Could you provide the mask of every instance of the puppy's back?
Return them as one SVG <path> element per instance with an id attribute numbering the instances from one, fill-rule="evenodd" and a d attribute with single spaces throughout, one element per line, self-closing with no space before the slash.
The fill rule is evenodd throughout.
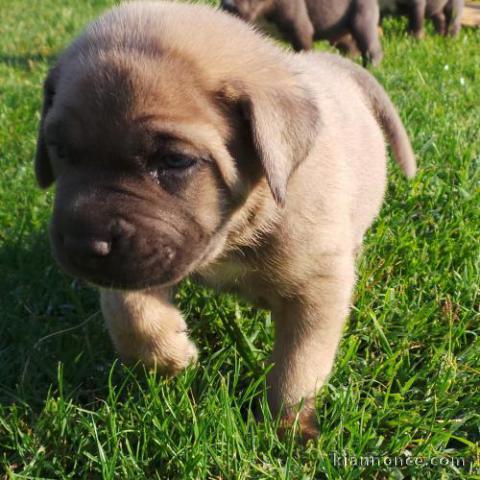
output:
<path id="1" fill-rule="evenodd" d="M 337 79 L 341 79 L 342 77 L 353 80 L 359 88 L 361 93 L 367 100 L 368 105 L 384 133 L 393 151 L 395 160 L 407 177 L 412 178 L 416 172 L 416 163 L 415 156 L 408 135 L 402 122 L 394 106 L 386 92 L 376 79 L 370 73 L 353 62 L 336 55 L 325 53 L 308 54 L 316 64 L 320 64 L 324 70 L 334 70 Z"/>

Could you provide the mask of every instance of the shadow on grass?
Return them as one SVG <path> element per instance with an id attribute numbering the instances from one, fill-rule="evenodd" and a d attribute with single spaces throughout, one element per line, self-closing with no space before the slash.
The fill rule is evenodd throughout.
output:
<path id="1" fill-rule="evenodd" d="M 125 383 L 126 374 L 141 387 L 148 379 L 142 366 L 132 369 L 130 376 L 118 362 L 111 368 L 117 358 L 110 341 L 99 307 L 97 292 L 92 288 L 63 274 L 52 258 L 44 224 L 34 234 L 3 236 L 3 244 L 0 243 L 0 291 L 4 293 L 0 305 L 0 404 L 20 403 L 35 411 L 40 411 L 49 392 L 54 394 L 61 389 L 63 395 L 78 404 L 90 407 L 108 396 L 109 384 L 118 385 Z M 204 365 L 208 364 L 210 356 L 235 346 L 243 360 L 245 370 L 237 387 L 241 392 L 261 372 L 252 367 L 256 361 L 249 358 L 253 354 L 241 335 L 232 331 L 237 303 L 230 297 L 218 297 L 218 301 L 212 301 L 213 292 L 205 292 L 187 281 L 178 301 L 193 327 L 192 335 L 200 349 Z M 200 374 L 194 390 L 202 391 L 208 383 Z M 225 375 L 231 374 L 234 368 L 229 355 L 229 361 L 222 365 Z M 249 308 L 248 312 L 260 322 L 262 313 Z M 249 329 L 258 324 L 254 321 Z"/>
<path id="2" fill-rule="evenodd" d="M 114 354 L 98 308 L 97 294 L 94 290 L 63 275 L 51 257 L 45 227 L 39 233 L 4 240 L 0 247 L 0 290 L 3 294 L 0 305 L 0 402 L 7 403 L 12 401 L 26 403 L 34 408 L 42 403 L 50 389 L 57 384 L 59 363 L 63 365 L 63 391 L 82 403 L 94 401 L 105 387 Z"/>

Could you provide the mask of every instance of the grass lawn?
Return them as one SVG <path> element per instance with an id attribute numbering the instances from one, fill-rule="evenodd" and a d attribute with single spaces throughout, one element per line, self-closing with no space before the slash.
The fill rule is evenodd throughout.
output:
<path id="1" fill-rule="evenodd" d="M 93 290 L 63 275 L 51 259 L 46 232 L 53 194 L 37 190 L 32 170 L 43 78 L 59 51 L 94 17 L 112 3 L 106 0 L 0 0 L 0 291 L 0 478 L 214 479 L 409 478 L 480 478 L 480 30 L 464 30 L 456 41 L 430 34 L 421 43 L 405 37 L 403 20 L 388 20 L 384 26 L 385 59 L 375 73 L 395 102 L 411 136 L 419 161 L 419 175 L 409 184 L 393 166 L 385 206 L 368 237 L 360 265 L 355 305 L 344 335 L 334 373 L 318 399 L 318 415 L 322 433 L 318 441 L 302 446 L 289 436 L 282 442 L 275 437 L 275 421 L 255 422 L 253 411 L 265 408 L 265 362 L 272 347 L 273 332 L 269 315 L 227 296 L 217 296 L 186 281 L 177 297 L 201 352 L 201 364 L 172 380 L 159 379 L 140 368 L 130 370 L 116 361 Z M 449 465 L 398 466 L 381 463 L 371 466 L 338 465 L 338 456 L 372 456 L 440 458 Z"/>

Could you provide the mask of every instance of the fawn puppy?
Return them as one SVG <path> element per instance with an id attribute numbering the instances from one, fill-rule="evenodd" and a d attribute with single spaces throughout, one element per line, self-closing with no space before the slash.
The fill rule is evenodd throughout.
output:
<path id="1" fill-rule="evenodd" d="M 170 374 L 178 373 L 198 356 L 180 311 L 172 304 L 172 294 L 180 281 L 189 276 L 221 290 L 236 292 L 262 307 L 271 309 L 276 327 L 276 338 L 268 384 L 271 410 L 291 420 L 299 404 L 302 433 L 307 437 L 315 434 L 314 396 L 330 373 L 355 284 L 355 258 L 364 234 L 381 207 L 386 181 L 386 137 L 402 170 L 410 177 L 415 173 L 415 160 L 405 129 L 386 93 L 370 74 L 347 60 L 328 54 L 288 54 L 238 18 L 206 6 L 166 2 L 133 2 L 116 7 L 91 24 L 61 56 L 46 78 L 35 168 L 40 187 L 57 182 L 50 234 L 54 255 L 64 270 L 99 287 L 102 308 L 113 343 L 123 359 L 153 365 Z"/>

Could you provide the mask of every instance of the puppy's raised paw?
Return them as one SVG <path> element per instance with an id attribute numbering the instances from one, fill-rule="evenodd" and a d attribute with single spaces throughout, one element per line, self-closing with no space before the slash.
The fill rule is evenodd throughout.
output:
<path id="1" fill-rule="evenodd" d="M 186 324 L 180 311 L 169 302 L 169 292 L 160 289 L 134 292 L 106 290 L 101 290 L 101 306 L 111 337 L 117 351 L 124 362 L 134 364 L 139 361 L 149 368 L 154 368 L 160 373 L 172 376 L 177 374 L 197 359 L 197 348 L 189 338 Z"/>
<path id="2" fill-rule="evenodd" d="M 140 361 L 147 367 L 156 370 L 163 375 L 170 376 L 175 376 L 192 364 L 196 362 L 198 357 L 198 352 L 196 346 L 188 337 L 187 332 L 183 331 L 158 339 L 150 339 L 141 345 L 137 344 L 135 351 L 130 350 L 126 356 L 123 352 L 119 352 L 125 362 Z"/>

